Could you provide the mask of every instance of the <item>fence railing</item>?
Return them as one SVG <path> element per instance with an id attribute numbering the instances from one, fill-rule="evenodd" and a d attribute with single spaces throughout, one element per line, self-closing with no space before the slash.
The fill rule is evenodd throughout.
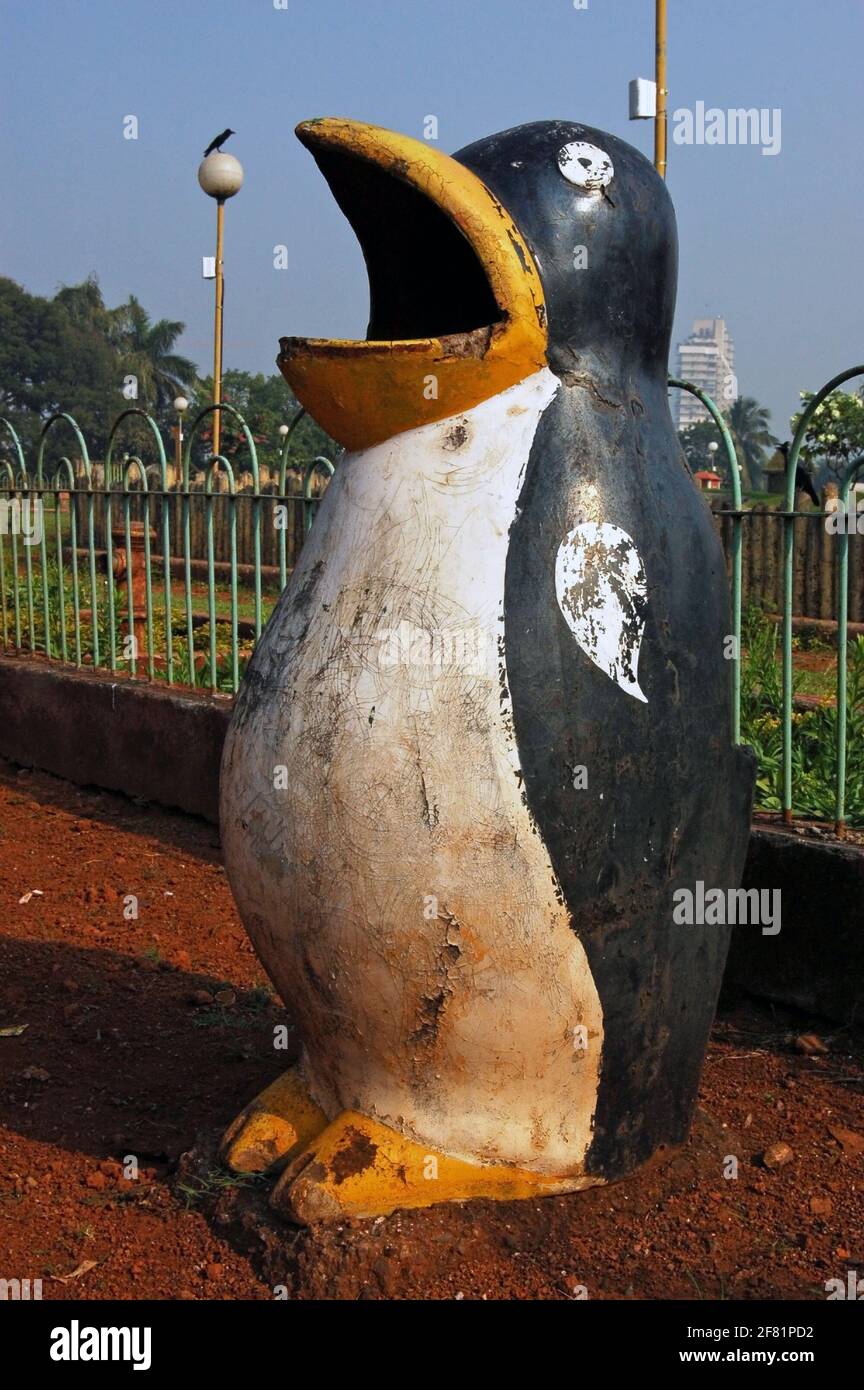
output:
<path id="1" fill-rule="evenodd" d="M 237 690 L 245 663 L 262 631 L 265 614 L 287 582 L 333 465 L 321 456 L 299 469 L 289 466 L 290 438 L 303 412 L 298 410 L 283 441 L 277 470 L 260 465 L 252 433 L 238 411 L 224 404 L 203 409 L 191 424 L 181 465 L 169 464 L 160 430 L 150 415 L 135 407 L 122 412 L 111 426 L 103 462 L 94 465 L 77 421 L 67 413 L 53 414 L 42 427 L 33 470 L 28 469 L 20 439 L 10 421 L 0 420 L 8 447 L 0 462 L 0 627 L 4 649 L 42 654 L 79 667 L 92 667 L 230 694 Z M 226 456 L 209 456 L 201 469 L 192 469 L 193 445 L 205 421 L 217 409 L 234 418 L 245 443 L 248 467 L 240 473 Z M 116 459 L 122 436 L 134 419 L 145 432 L 153 461 L 145 464 L 137 453 Z M 46 451 L 62 429 L 75 446 L 46 472 Z"/>
<path id="2" fill-rule="evenodd" d="M 235 692 L 268 613 L 288 579 L 334 464 L 319 456 L 298 469 L 289 463 L 290 438 L 303 412 L 298 410 L 284 440 L 276 469 L 260 463 L 252 434 L 239 411 L 226 404 L 204 408 L 193 421 L 180 465 L 169 462 L 157 423 L 141 409 L 127 409 L 113 422 L 102 463 L 92 463 L 85 439 L 72 415 L 57 412 L 42 427 L 32 472 L 13 424 L 0 418 L 7 456 L 0 455 L 0 633 L 5 652 L 36 653 L 82 668 L 97 668 L 231 695 Z M 795 513 L 795 470 L 810 418 L 828 394 L 864 370 L 856 366 L 834 377 L 807 403 L 788 454 L 784 510 L 770 515 L 782 528 L 782 793 L 777 797 L 784 821 L 793 813 L 793 615 L 796 518 L 825 518 L 822 512 Z M 733 639 L 730 672 L 733 741 L 742 740 L 742 615 L 744 524 L 754 525 L 754 512 L 744 509 L 738 458 L 726 421 L 714 400 L 692 383 L 670 378 L 669 387 L 690 392 L 700 400 L 718 428 L 732 489 L 732 505 L 720 511 L 721 525 L 731 528 L 729 548 Z M 848 754 L 848 702 L 849 526 L 839 527 L 836 566 L 837 658 L 833 817 L 838 835 L 845 834 Z M 238 471 L 225 455 L 211 456 L 197 469 L 193 467 L 193 444 L 208 416 L 218 409 L 234 419 L 246 447 L 248 467 Z M 138 454 L 116 456 L 132 419 L 146 432 L 153 461 L 145 464 Z M 851 464 L 839 490 L 838 506 L 848 517 L 851 484 L 864 466 L 864 458 Z M 62 430 L 75 447 L 55 461 L 50 477 L 46 476 L 46 452 Z M 864 801 L 855 818 L 864 823 Z"/>
<path id="3" fill-rule="evenodd" d="M 782 817 L 787 824 L 793 820 L 793 592 L 796 518 L 802 514 L 795 511 L 796 475 L 801 450 L 811 419 L 826 397 L 850 379 L 864 374 L 864 366 L 852 367 L 834 377 L 810 399 L 801 414 L 788 454 L 784 484 L 783 536 L 782 615 Z M 847 767 L 846 757 L 848 713 L 848 609 L 849 493 L 852 481 L 864 467 L 864 458 L 852 462 L 844 478 L 838 502 L 844 516 L 843 527 L 839 529 L 838 642 L 836 709 L 835 833 L 842 838 L 846 830 L 845 808 Z M 733 523 L 732 613 L 734 641 L 733 674 L 733 739 L 740 741 L 741 682 L 740 677 L 742 601 L 741 522 L 749 514 L 742 511 L 740 468 L 734 444 L 721 412 L 708 395 L 694 384 L 670 377 L 669 386 L 690 392 L 704 404 L 720 431 L 733 489 L 733 508 L 725 511 Z"/>
<path id="4" fill-rule="evenodd" d="M 732 576 L 732 621 L 734 640 L 731 658 L 732 712 L 732 738 L 735 743 L 740 742 L 741 726 L 741 645 L 742 611 L 742 496 L 740 468 L 734 444 L 726 422 L 715 402 L 705 391 L 695 385 L 669 377 L 669 387 L 687 391 L 699 399 L 708 411 L 719 431 L 728 466 L 733 495 L 733 509 L 731 513 L 732 535 Z"/>
<path id="5" fill-rule="evenodd" d="M 808 510 L 805 501 L 794 517 L 793 613 L 797 619 L 812 619 L 816 627 L 837 621 L 839 598 L 838 536 L 826 529 L 826 512 L 817 504 Z M 746 499 L 746 543 L 742 548 L 741 596 L 743 608 L 759 605 L 782 621 L 784 557 L 784 519 L 782 499 L 772 505 L 760 500 L 753 503 Z M 848 560 L 848 616 L 850 623 L 864 624 L 864 530 L 850 536 Z M 731 496 L 712 491 L 706 493 L 729 563 L 731 586 L 731 565 L 734 521 Z M 829 509 L 837 505 L 837 485 L 829 483 L 824 506 Z"/>

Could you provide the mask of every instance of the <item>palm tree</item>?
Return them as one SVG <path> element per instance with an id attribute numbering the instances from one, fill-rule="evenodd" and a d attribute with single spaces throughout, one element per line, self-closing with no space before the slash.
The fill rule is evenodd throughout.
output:
<path id="1" fill-rule="evenodd" d="M 128 302 L 111 311 L 112 325 L 112 340 L 122 359 L 126 370 L 137 378 L 139 403 L 161 409 L 168 406 L 178 394 L 190 392 L 197 377 L 197 368 L 192 361 L 172 352 L 175 343 L 186 327 L 182 322 L 163 319 L 153 323 L 146 311 L 134 295 L 130 295 Z"/>
<path id="2" fill-rule="evenodd" d="M 761 478 L 766 448 L 777 445 L 777 440 L 769 430 L 770 410 L 760 406 L 754 398 L 738 396 L 727 412 L 727 421 L 736 451 L 745 489 L 752 491 Z"/>

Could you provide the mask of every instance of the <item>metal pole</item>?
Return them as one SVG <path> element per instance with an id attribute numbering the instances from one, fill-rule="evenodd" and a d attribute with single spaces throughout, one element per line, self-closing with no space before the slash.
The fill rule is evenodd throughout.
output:
<path id="1" fill-rule="evenodd" d="M 849 512 L 849 493 L 852 482 L 864 467 L 864 456 L 849 464 L 840 487 L 838 501 L 838 523 L 841 527 L 839 536 L 840 546 L 839 589 L 837 644 L 837 753 L 835 819 L 835 833 L 841 840 L 846 837 L 845 804 L 847 757 L 847 682 L 849 558 L 849 539 L 850 527 L 855 529 L 857 516 L 855 506 Z"/>
<path id="2" fill-rule="evenodd" d="M 733 495 L 732 530 L 732 618 L 734 642 L 734 653 L 731 661 L 732 685 L 732 741 L 738 745 L 741 741 L 741 657 L 742 593 L 742 500 L 740 468 L 733 440 L 726 421 L 713 399 L 699 387 L 676 378 L 668 377 L 668 386 L 685 390 L 696 397 L 705 407 L 719 430 L 726 455 Z"/>
<path id="3" fill-rule="evenodd" d="M 785 509 L 783 513 L 784 544 L 783 553 L 783 628 L 782 632 L 783 684 L 782 736 L 783 778 L 782 819 L 785 824 L 793 824 L 792 736 L 793 724 L 793 669 L 792 624 L 794 561 L 794 530 L 795 478 L 800 453 L 809 423 L 822 401 L 838 387 L 855 376 L 864 374 L 864 366 L 858 365 L 836 376 L 823 386 L 808 402 L 801 415 L 788 452 L 785 483 Z M 844 558 L 841 542 L 841 586 L 843 581 L 842 565 Z M 840 658 L 839 647 L 842 643 L 838 633 L 838 663 Z M 845 718 L 845 688 L 842 714 Z M 838 810 L 837 821 L 841 822 L 842 816 Z M 838 706 L 838 720 L 842 713 Z"/>
<path id="4" fill-rule="evenodd" d="M 223 266 L 224 204 L 224 199 L 220 198 L 217 202 L 217 232 L 216 247 L 214 362 L 213 405 L 220 405 L 222 398 L 222 353 L 224 289 Z M 213 412 L 213 455 L 219 455 L 221 446 L 221 411 L 217 410 Z"/>
<path id="5" fill-rule="evenodd" d="M 665 179 L 667 163 L 667 62 L 667 11 L 666 0 L 656 0 L 655 45 L 655 81 L 656 85 L 655 142 L 654 163 L 658 173 Z"/>

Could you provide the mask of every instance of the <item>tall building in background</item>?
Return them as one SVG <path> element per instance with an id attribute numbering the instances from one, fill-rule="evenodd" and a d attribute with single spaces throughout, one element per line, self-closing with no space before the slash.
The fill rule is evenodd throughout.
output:
<path id="1" fill-rule="evenodd" d="M 726 409 L 738 394 L 734 368 L 734 346 L 724 318 L 694 319 L 692 332 L 686 340 L 678 345 L 678 377 L 703 389 L 722 409 Z M 704 406 L 690 392 L 678 391 L 678 428 L 682 429 L 697 422 L 710 418 Z"/>

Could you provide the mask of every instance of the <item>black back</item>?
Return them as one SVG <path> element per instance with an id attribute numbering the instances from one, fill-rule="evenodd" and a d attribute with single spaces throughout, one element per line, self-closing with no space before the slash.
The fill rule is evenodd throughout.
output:
<path id="1" fill-rule="evenodd" d="M 506 668 L 527 802 L 546 844 L 576 930 L 588 957 L 605 1015 L 601 1078 L 588 1170 L 613 1179 L 661 1147 L 686 1138 L 729 942 L 728 927 L 673 925 L 673 890 L 739 886 L 749 831 L 754 762 L 750 751 L 730 745 L 730 666 L 723 649 L 730 625 L 726 569 L 711 516 L 684 463 L 669 412 L 666 379 L 677 270 L 676 220 L 665 185 L 642 154 L 608 134 L 568 122 L 544 122 L 515 129 L 468 147 L 455 156 L 481 177 L 514 218 L 535 256 L 545 289 L 549 328 L 549 363 L 563 387 L 540 421 L 510 537 L 505 588 Z M 578 646 L 555 598 L 555 557 L 570 528 L 584 520 L 612 523 L 626 532 L 636 544 L 647 577 L 647 607 L 638 676 L 647 704 L 618 687 Z M 615 174 L 606 191 L 585 196 L 558 169 L 557 151 L 570 141 L 586 141 L 609 154 Z M 574 269 L 575 247 L 587 248 L 587 267 Z M 579 766 L 587 768 L 587 788 L 574 786 Z"/>

